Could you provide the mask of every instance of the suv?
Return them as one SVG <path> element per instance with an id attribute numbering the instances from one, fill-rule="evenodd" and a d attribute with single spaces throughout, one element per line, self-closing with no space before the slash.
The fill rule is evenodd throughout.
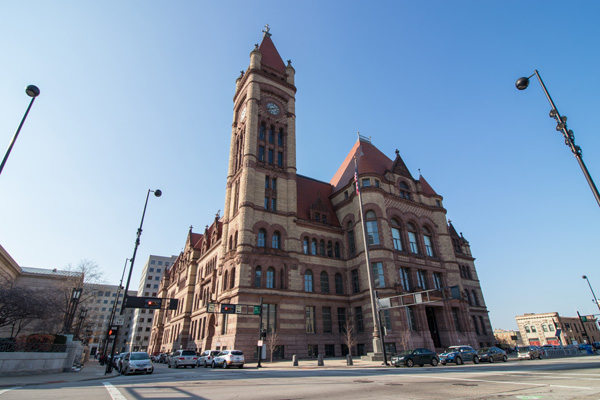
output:
<path id="1" fill-rule="evenodd" d="M 476 352 L 472 347 L 468 346 L 451 346 L 446 350 L 440 354 L 440 361 L 442 365 L 445 365 L 446 363 L 453 362 L 457 365 L 464 364 L 465 361 L 472 361 L 476 364 L 480 363 L 479 362 L 479 357 Z"/>
<path id="2" fill-rule="evenodd" d="M 130 373 L 143 372 L 143 373 L 152 374 L 154 370 L 150 357 L 147 352 L 130 352 L 132 353 L 127 353 L 122 357 L 122 361 L 121 373 L 124 375 L 129 375 Z"/>
<path id="3" fill-rule="evenodd" d="M 217 350 L 206 350 L 198 357 L 197 364 L 198 367 L 202 366 L 205 367 L 212 366 L 212 362 L 215 356 L 216 356 L 221 352 Z"/>
<path id="4" fill-rule="evenodd" d="M 189 366 L 195 369 L 197 361 L 197 357 L 195 351 L 191 350 L 177 350 L 171 354 L 168 358 L 168 368 L 174 367 L 177 368 L 181 366 L 185 367 Z"/>
<path id="5" fill-rule="evenodd" d="M 243 352 L 239 350 L 223 350 L 216 356 L 214 358 L 212 362 L 212 368 L 216 368 L 218 366 L 222 366 L 223 368 L 227 368 L 230 366 L 236 366 L 239 368 L 243 368 L 245 360 Z"/>
<path id="6" fill-rule="evenodd" d="M 519 346 L 517 350 L 518 354 L 518 359 L 532 359 L 537 358 L 542 359 L 542 355 L 541 351 L 536 347 L 538 346 Z"/>

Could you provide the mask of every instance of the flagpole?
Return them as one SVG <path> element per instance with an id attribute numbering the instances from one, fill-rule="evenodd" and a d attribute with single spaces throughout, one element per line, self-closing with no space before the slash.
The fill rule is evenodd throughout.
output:
<path id="1" fill-rule="evenodd" d="M 355 174 L 356 190 L 359 201 L 360 217 L 362 226 L 365 251 L 365 255 L 368 279 L 373 321 L 373 349 L 374 353 L 383 353 L 379 329 L 378 317 L 378 310 L 376 307 L 375 293 L 374 292 L 371 267 L 369 252 L 368 240 L 363 209 L 362 197 L 358 177 L 357 159 L 355 155 L 354 159 L 355 167 Z"/>

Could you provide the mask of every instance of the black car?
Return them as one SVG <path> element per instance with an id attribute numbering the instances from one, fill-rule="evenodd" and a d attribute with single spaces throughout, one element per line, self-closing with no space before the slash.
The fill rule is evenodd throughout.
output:
<path id="1" fill-rule="evenodd" d="M 423 348 L 416 348 L 418 349 L 407 350 L 403 351 L 397 355 L 391 357 L 391 364 L 397 367 L 404 365 L 408 367 L 412 367 L 416 364 L 422 367 L 426 364 L 429 364 L 435 367 L 439 364 L 439 356 L 434 352 L 430 350 Z"/>
<path id="2" fill-rule="evenodd" d="M 507 362 L 508 358 L 505 351 L 497 347 L 483 347 L 478 350 L 477 353 L 479 357 L 481 362 L 488 362 L 492 363 L 495 361 L 500 361 Z"/>

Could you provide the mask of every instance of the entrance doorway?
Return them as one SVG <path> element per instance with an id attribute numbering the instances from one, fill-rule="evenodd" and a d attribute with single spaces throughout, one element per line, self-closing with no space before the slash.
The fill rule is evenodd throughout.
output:
<path id="1" fill-rule="evenodd" d="M 426 314 L 429 330 L 435 347 L 438 348 L 442 347 L 439 333 L 438 326 L 435 314 L 435 307 L 426 307 Z"/>

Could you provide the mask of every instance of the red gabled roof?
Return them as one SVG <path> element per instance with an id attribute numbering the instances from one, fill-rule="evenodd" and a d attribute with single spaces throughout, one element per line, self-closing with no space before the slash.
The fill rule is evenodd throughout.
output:
<path id="1" fill-rule="evenodd" d="M 330 182 L 333 187 L 333 192 L 337 191 L 342 187 L 347 185 L 354 176 L 355 167 L 354 166 L 354 158 L 357 157 L 359 175 L 364 174 L 375 174 L 380 176 L 384 175 L 385 171 L 390 169 L 393 162 L 378 149 L 369 142 L 365 141 L 359 139 L 355 144 L 338 170 Z"/>
<path id="2" fill-rule="evenodd" d="M 265 64 L 274 69 L 281 72 L 283 74 L 285 74 L 285 65 L 273 43 L 269 35 L 265 35 L 260 45 L 259 50 L 261 54 L 261 63 Z"/>
<path id="3" fill-rule="evenodd" d="M 425 179 L 424 177 L 420 176 L 419 181 L 421 184 L 421 188 L 423 193 L 429 195 L 433 195 L 437 196 L 438 195 Z"/>
<path id="4" fill-rule="evenodd" d="M 297 182 L 297 215 L 299 219 L 310 220 L 310 212 L 311 206 L 315 204 L 320 199 L 330 216 L 330 224 L 336 226 L 340 226 L 338 219 L 329 198 L 332 193 L 332 186 L 328 183 L 315 180 L 301 175 L 297 175 L 296 184 Z"/>

